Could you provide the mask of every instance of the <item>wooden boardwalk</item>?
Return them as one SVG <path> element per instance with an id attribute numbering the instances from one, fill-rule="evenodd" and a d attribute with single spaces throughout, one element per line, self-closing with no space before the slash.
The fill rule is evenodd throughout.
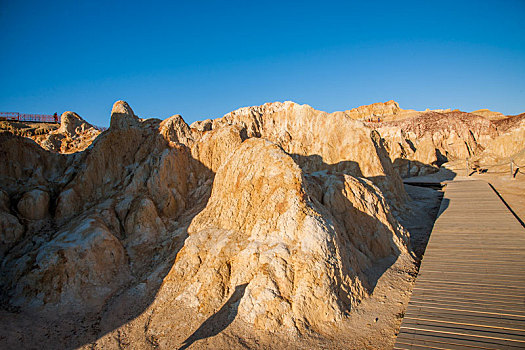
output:
<path id="1" fill-rule="evenodd" d="M 446 187 L 440 211 L 429 240 L 416 283 L 395 344 L 396 349 L 525 349 L 525 230 L 489 185 L 482 181 L 458 181 L 449 183 Z"/>

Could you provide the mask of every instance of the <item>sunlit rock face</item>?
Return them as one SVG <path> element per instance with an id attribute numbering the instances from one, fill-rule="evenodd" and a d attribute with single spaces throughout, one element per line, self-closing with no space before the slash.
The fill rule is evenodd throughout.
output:
<path id="1" fill-rule="evenodd" d="M 29 122 L 9 121 L 0 121 L 0 132 L 8 133 L 30 139 L 34 141 L 44 149 L 52 152 L 69 154 L 85 150 L 101 132 L 101 131 L 81 118 L 78 114 L 70 111 L 65 111 L 60 118 L 61 122 L 58 126 L 56 123 Z"/>
<path id="2" fill-rule="evenodd" d="M 506 116 L 501 113 L 483 109 L 468 113 L 457 110 L 443 109 L 420 111 L 401 109 L 395 101 L 389 101 L 384 103 L 377 103 L 348 110 L 342 113 L 354 119 L 362 121 L 369 128 L 379 133 L 396 172 L 403 177 L 424 175 L 438 171 L 440 165 L 450 161 L 468 161 L 484 164 L 495 163 L 509 157 L 519 157 L 520 152 L 525 146 L 523 142 L 523 115 L 511 116 Z"/>
<path id="3" fill-rule="evenodd" d="M 0 150 L 4 166 L 0 168 L 0 301 L 9 310 L 83 319 L 89 329 L 96 329 L 92 342 L 102 348 L 123 346 L 122 337 L 139 348 L 154 346 L 177 348 L 208 322 L 220 332 L 235 319 L 230 332 L 273 333 L 291 337 L 308 334 L 330 334 L 359 304 L 371 296 L 378 279 L 396 259 L 408 258 L 408 233 L 397 220 L 409 208 L 400 177 L 426 174 L 444 161 L 469 157 L 507 157 L 523 153 L 523 117 L 487 117 L 449 110 L 420 112 L 400 109 L 394 101 L 329 114 L 294 102 L 274 103 L 238 109 L 221 118 L 188 124 L 178 114 L 164 120 L 139 118 L 125 101 L 117 101 L 112 110 L 109 129 L 101 134 L 74 113 L 65 112 L 60 128 L 46 136 L 50 145 L 44 149 L 30 139 L 0 132 Z M 383 121 L 371 123 L 370 115 L 383 117 Z"/>
<path id="4" fill-rule="evenodd" d="M 422 175 L 437 171 L 439 166 L 448 161 L 471 159 L 478 158 L 499 134 L 497 126 L 489 119 L 481 116 L 457 111 L 445 112 L 428 111 L 414 116 L 400 120 L 393 120 L 369 125 L 377 130 L 385 141 L 385 145 L 396 170 L 403 177 Z"/>
<path id="5" fill-rule="evenodd" d="M 525 114 L 520 115 L 498 120 L 495 123 L 500 134 L 488 143 L 483 156 L 499 159 L 509 157 L 520 157 L 520 153 L 525 147 Z"/>
<path id="6" fill-rule="evenodd" d="M 101 132 L 92 125 L 88 123 L 77 114 L 68 110 L 60 116 L 61 123 L 58 129 L 51 132 L 44 138 L 34 138 L 44 149 L 55 152 L 64 153 L 73 153 L 85 150 Z"/>
<path id="7" fill-rule="evenodd" d="M 407 111 L 401 109 L 398 103 L 392 100 L 386 102 L 382 102 L 361 106 L 344 112 L 355 119 L 368 119 L 385 117 L 390 116 L 397 116 L 401 115 Z"/>
<path id="8" fill-rule="evenodd" d="M 240 109 L 215 120 L 189 125 L 177 114 L 165 120 L 138 118 L 128 104 L 119 100 L 113 107 L 109 129 L 99 135 L 84 151 L 67 155 L 45 150 L 28 139 L 0 134 L 1 154 L 8 160 L 0 171 L 0 202 L 2 303 L 33 312 L 96 314 L 102 344 L 115 347 L 113 334 L 125 331 L 141 348 L 156 342 L 168 348 L 178 347 L 192 329 L 184 317 L 188 312 L 198 319 L 211 317 L 232 300 L 237 318 L 255 332 L 276 330 L 291 335 L 307 332 L 327 332 L 373 291 L 378 275 L 400 256 L 407 256 L 408 234 L 396 219 L 408 200 L 380 134 L 342 112 L 328 114 L 304 105 L 287 102 Z M 63 127 L 63 133 L 78 132 L 78 127 Z"/>
<path id="9" fill-rule="evenodd" d="M 246 285 L 243 296 L 239 300 L 238 317 L 255 328 L 264 330 L 281 329 L 296 333 L 307 328 L 321 329 L 337 322 L 368 293 L 373 282 L 369 281 L 364 271 L 380 259 L 406 253 L 407 234 L 394 219 L 380 190 L 369 181 L 348 175 L 329 175 L 325 173 L 305 175 L 293 158 L 276 145 L 266 140 L 254 138 L 245 141 L 219 169 L 215 177 L 211 196 L 205 209 L 194 218 L 188 229 L 189 235 L 172 268 L 160 289 L 149 325 L 149 334 L 164 334 L 171 325 L 171 316 L 177 307 L 187 306 L 202 314 L 212 314 L 230 297 L 238 286 Z M 166 338 L 166 346 L 173 345 Z"/>
<path id="10" fill-rule="evenodd" d="M 256 107 L 241 108 L 226 115 L 222 118 L 213 121 L 213 129 L 219 128 L 224 125 L 235 125 L 241 127 L 246 138 L 259 137 L 266 139 L 280 146 L 284 151 L 292 156 L 305 172 L 309 173 L 324 170 L 345 173 L 355 176 L 368 178 L 378 185 L 393 204 L 401 204 L 406 198 L 400 179 L 394 171 L 392 164 L 384 147 L 380 136 L 365 126 L 362 122 L 354 120 L 344 112 L 337 112 L 330 114 L 316 110 L 307 105 L 299 105 L 292 102 L 271 103 Z"/>

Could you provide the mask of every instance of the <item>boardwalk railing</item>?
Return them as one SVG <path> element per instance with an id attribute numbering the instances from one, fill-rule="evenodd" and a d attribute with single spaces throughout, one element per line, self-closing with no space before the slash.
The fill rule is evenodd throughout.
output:
<path id="1" fill-rule="evenodd" d="M 500 174 L 504 174 L 508 171 L 498 171 L 490 170 L 499 167 L 510 165 L 510 173 L 514 178 L 518 173 L 525 174 L 525 172 L 521 169 L 525 169 L 525 166 L 517 164 L 512 158 L 509 163 L 508 161 L 496 164 L 479 164 L 479 161 L 475 162 L 471 162 L 468 158 L 465 159 L 466 165 L 465 172 L 466 170 L 466 176 L 471 176 L 471 171 L 481 173 Z"/>
<path id="2" fill-rule="evenodd" d="M 15 112 L 0 112 L 0 120 L 15 121 L 37 122 L 56 123 L 60 123 L 60 116 L 54 117 L 53 115 L 37 114 L 27 114 Z"/>

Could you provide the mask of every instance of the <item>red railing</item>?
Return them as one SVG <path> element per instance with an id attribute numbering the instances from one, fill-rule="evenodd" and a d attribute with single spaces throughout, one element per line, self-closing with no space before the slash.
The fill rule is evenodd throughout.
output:
<path id="1" fill-rule="evenodd" d="M 26 114 L 14 112 L 0 112 L 0 120 L 22 121 L 33 122 L 60 123 L 60 116 L 54 117 L 53 115 L 35 114 Z"/>

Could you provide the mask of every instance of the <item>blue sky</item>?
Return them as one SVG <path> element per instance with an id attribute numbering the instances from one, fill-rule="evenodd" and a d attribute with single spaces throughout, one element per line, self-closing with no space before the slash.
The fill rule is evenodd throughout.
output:
<path id="1" fill-rule="evenodd" d="M 466 111 L 487 108 L 509 114 L 525 113 L 525 0 L 475 1 L 299 1 L 295 2 L 253 1 L 34 1 L 0 0 L 0 111 L 49 114 L 72 110 L 96 125 L 108 125 L 111 107 L 115 100 L 125 99 L 140 117 L 166 118 L 174 114 L 181 114 L 187 122 L 219 116 L 237 108 L 269 102 L 290 100 L 330 112 L 393 99 L 399 102 L 402 108 L 458 108 Z"/>

